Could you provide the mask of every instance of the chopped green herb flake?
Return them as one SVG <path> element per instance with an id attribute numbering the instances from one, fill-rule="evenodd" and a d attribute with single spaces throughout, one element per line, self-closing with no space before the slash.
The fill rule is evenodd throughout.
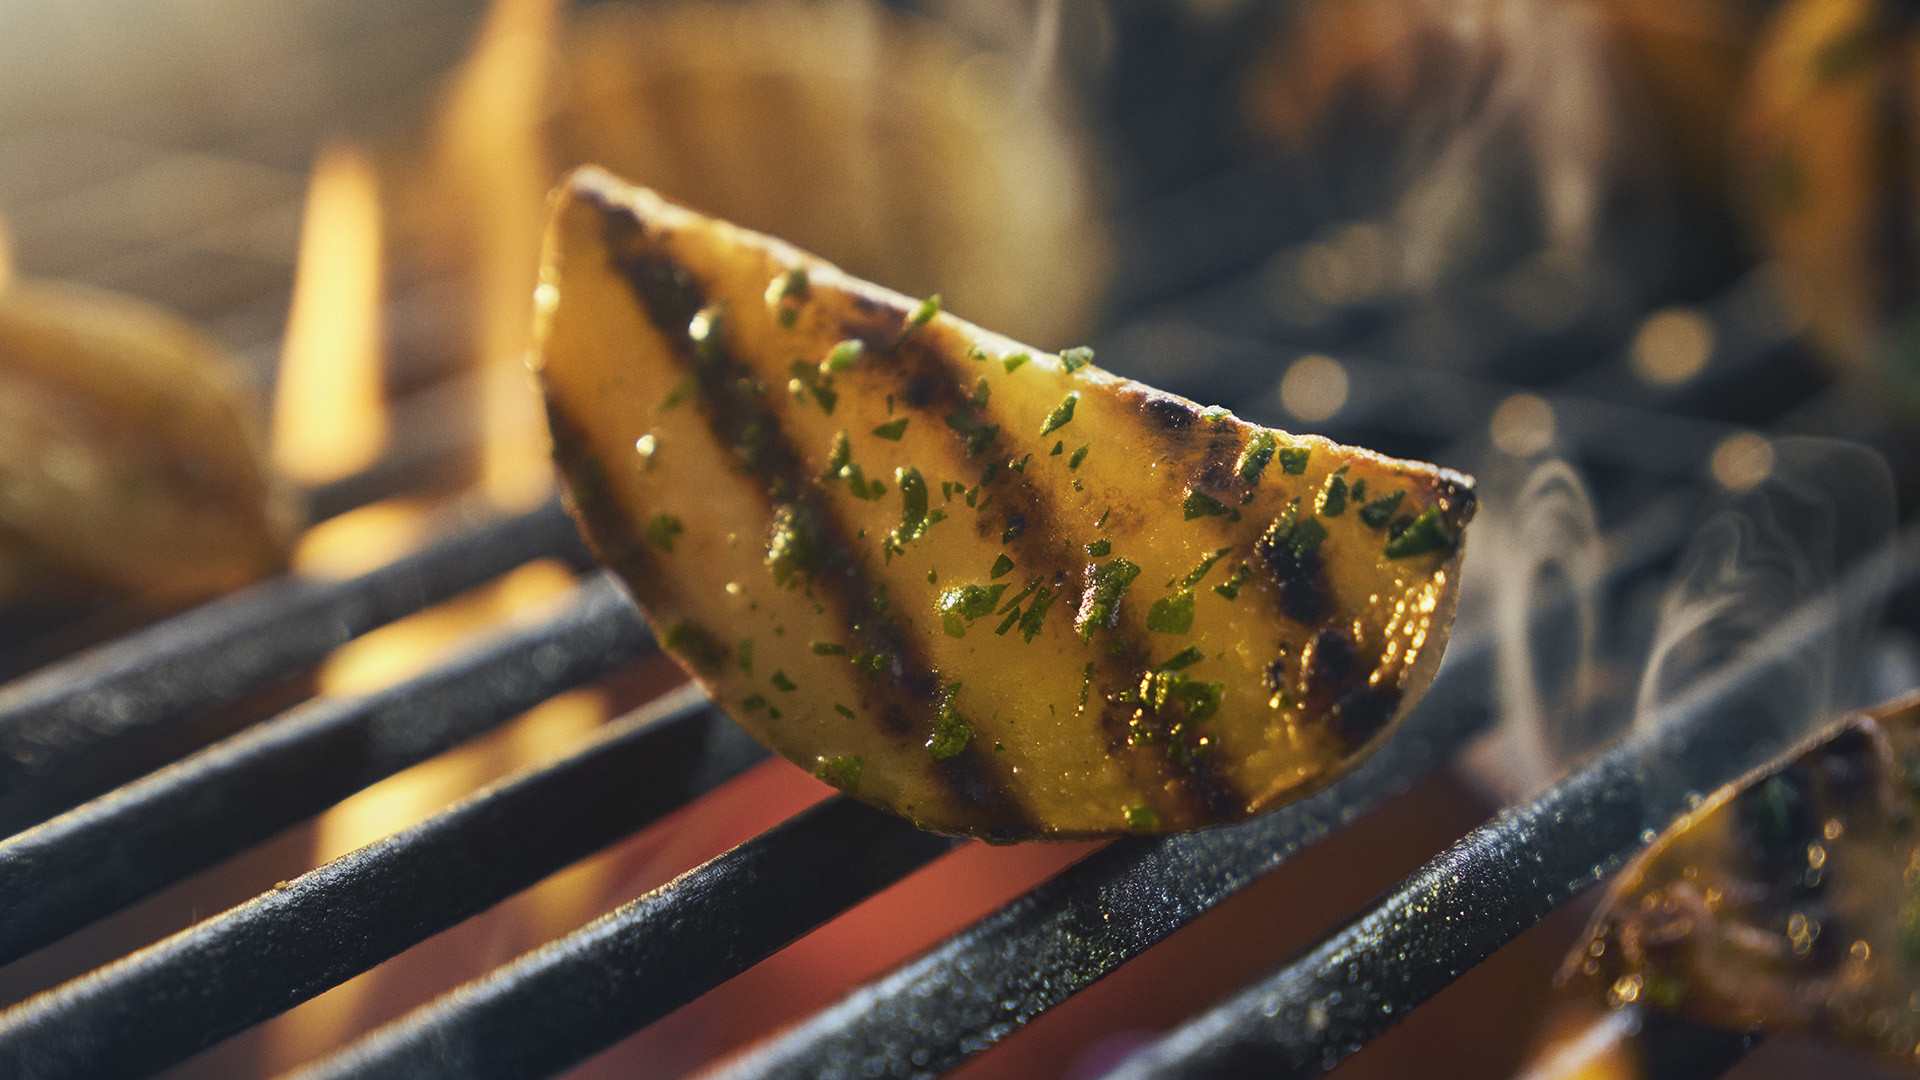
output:
<path id="1" fill-rule="evenodd" d="M 938 601 L 938 611 L 955 614 L 970 622 L 993 613 L 1008 585 L 1004 583 L 987 587 L 973 584 L 949 589 L 942 593 Z"/>
<path id="2" fill-rule="evenodd" d="M 856 755 L 848 755 L 821 759 L 815 771 L 815 777 L 845 792 L 857 791 L 863 770 L 863 759 Z M 836 704 L 835 709 L 850 719 L 856 715 L 841 705 Z"/>
<path id="3" fill-rule="evenodd" d="M 927 488 L 918 468 L 909 467 L 896 470 L 896 481 L 900 487 L 903 501 L 902 522 L 889 536 L 894 548 L 902 548 L 906 543 L 924 536 L 929 524 L 928 515 L 929 500 Z"/>
<path id="4" fill-rule="evenodd" d="M 775 688 L 783 692 L 791 692 L 797 689 L 797 684 L 787 677 L 783 670 L 776 670 L 769 680 Z"/>
<path id="5" fill-rule="evenodd" d="M 836 344 L 820 367 L 822 373 L 842 372 L 853 368 L 865 354 L 865 344 L 857 339 L 847 339 Z"/>
<path id="6" fill-rule="evenodd" d="M 1108 629 L 1116 624 L 1121 601 L 1127 589 L 1141 572 L 1139 566 L 1124 558 L 1115 558 L 1109 562 L 1095 565 L 1089 573 L 1089 580 L 1076 621 L 1082 641 L 1090 640 L 1094 629 Z"/>
<path id="7" fill-rule="evenodd" d="M 1094 351 L 1088 347 L 1082 346 L 1067 349 L 1060 354 L 1060 358 L 1067 372 L 1074 372 L 1091 363 L 1094 357 Z"/>
<path id="8" fill-rule="evenodd" d="M 1198 645 L 1190 645 L 1159 665 L 1157 670 L 1170 671 L 1182 670 L 1204 659 L 1204 655 Z"/>
<path id="9" fill-rule="evenodd" d="M 1156 600 L 1150 609 L 1147 620 L 1149 630 L 1160 633 L 1185 634 L 1191 631 L 1194 614 L 1194 593 L 1190 590 L 1184 590 L 1174 595 Z"/>
<path id="10" fill-rule="evenodd" d="M 851 461 L 851 450 L 848 432 L 843 429 L 836 433 L 832 441 L 827 462 L 826 476 L 831 477 L 839 476 L 842 470 Z"/>
<path id="11" fill-rule="evenodd" d="M 1330 517 L 1339 517 L 1347 507 L 1349 491 L 1344 477 L 1336 474 L 1330 481 L 1321 503 L 1320 515 Z"/>
<path id="12" fill-rule="evenodd" d="M 1191 588 L 1203 580 L 1217 562 L 1232 551 L 1232 547 L 1228 546 L 1217 550 L 1205 556 L 1180 582 L 1180 588 Z"/>
<path id="13" fill-rule="evenodd" d="M 1046 586 L 1040 586 L 1036 591 L 1024 614 L 1020 618 L 1019 625 L 1025 641 L 1030 643 L 1040 631 L 1046 614 L 1057 595 L 1052 589 Z"/>
<path id="14" fill-rule="evenodd" d="M 815 641 L 810 644 L 811 651 L 816 655 L 844 655 L 846 651 L 844 646 L 837 643 L 825 641 Z"/>
<path id="15" fill-rule="evenodd" d="M 835 409 L 839 394 L 825 381 L 813 383 L 809 388 L 815 399 L 826 414 L 832 415 Z"/>
<path id="16" fill-rule="evenodd" d="M 1063 454 L 1064 450 L 1064 442 L 1058 439 L 1048 456 L 1059 456 Z"/>
<path id="17" fill-rule="evenodd" d="M 755 693 L 742 700 L 742 707 L 750 711 L 752 711 L 764 708 L 768 705 L 767 699 L 759 693 Z"/>
<path id="18" fill-rule="evenodd" d="M 952 638 L 965 638 L 967 627 L 965 621 L 955 612 L 941 612 L 943 632 Z"/>
<path id="19" fill-rule="evenodd" d="M 1310 449 L 1305 447 L 1289 447 L 1279 450 L 1279 457 L 1283 472 L 1289 475 L 1301 475 L 1306 471 L 1310 457 Z"/>
<path id="20" fill-rule="evenodd" d="M 664 413 L 683 403 L 695 395 L 698 390 L 698 378 L 690 375 L 679 382 L 672 388 L 657 408 L 657 412 Z"/>
<path id="21" fill-rule="evenodd" d="M 1111 507 L 1107 507 L 1093 525 L 1094 529 L 1099 529 L 1103 527 L 1111 513 Z"/>
<path id="22" fill-rule="evenodd" d="M 1026 524 L 1025 517 L 1016 513 L 1009 515 L 1007 523 L 1002 534 L 1001 540 L 1003 544 L 1012 542 L 1025 532 Z"/>
<path id="23" fill-rule="evenodd" d="M 1038 588 L 1042 579 L 1035 577 L 1030 580 L 1027 585 L 1001 608 L 999 613 L 1004 614 L 1012 611 Z"/>
<path id="24" fill-rule="evenodd" d="M 1106 538 L 1100 538 L 1084 546 L 1088 556 L 1097 558 L 1107 556 L 1111 551 L 1111 541 Z"/>
<path id="25" fill-rule="evenodd" d="M 1043 424 L 1040 434 L 1044 436 L 1069 423 L 1073 418 L 1075 406 L 1080 397 L 1079 392 L 1075 391 L 1068 394 L 1047 417 Z"/>
<path id="26" fill-rule="evenodd" d="M 791 328 L 797 324 L 798 316 L 798 308 L 783 306 L 778 311 L 776 315 L 777 322 L 783 328 Z"/>
<path id="27" fill-rule="evenodd" d="M 1008 612 L 1003 620 L 995 629 L 995 634 L 1003 636 L 1018 622 L 1021 616 L 1021 612 L 1017 608 Z"/>
<path id="28" fill-rule="evenodd" d="M 1356 505 L 1362 505 L 1366 502 L 1367 483 L 1362 479 L 1354 482 L 1349 491 L 1349 500 Z"/>
<path id="29" fill-rule="evenodd" d="M 934 318 L 941 311 L 941 297 L 936 293 L 922 301 L 911 315 L 902 334 L 902 340 Z"/>
<path id="30" fill-rule="evenodd" d="M 977 380 L 969 399 L 969 404 L 976 409 L 985 409 L 990 399 L 990 387 L 986 378 L 982 377 Z"/>
<path id="31" fill-rule="evenodd" d="M 837 713 L 848 719 L 855 719 L 856 715 L 854 711 L 842 704 L 835 703 L 834 708 Z M 857 757 L 852 760 L 859 761 Z"/>
<path id="32" fill-rule="evenodd" d="M 1068 465 L 1070 470 L 1076 470 L 1082 463 L 1085 459 L 1090 449 L 1090 445 L 1082 445 L 1074 450 L 1069 457 Z"/>
<path id="33" fill-rule="evenodd" d="M 893 441 L 900 441 L 911 419 L 904 416 L 882 424 L 872 429 L 872 434 L 880 438 Z"/>
<path id="34" fill-rule="evenodd" d="M 784 587 L 796 572 L 811 578 L 825 565 L 826 556 L 810 517 L 805 511 L 792 504 L 783 504 L 776 508 L 767 542 L 765 563 L 772 573 L 776 585 Z"/>
<path id="35" fill-rule="evenodd" d="M 666 648 L 681 655 L 699 671 L 710 672 L 723 666 L 726 658 L 726 649 L 707 629 L 691 619 L 682 619 L 669 628 L 660 638 L 661 644 Z"/>
<path id="36" fill-rule="evenodd" d="M 1231 417 L 1231 412 L 1223 406 L 1213 405 L 1203 409 L 1200 415 L 1202 419 L 1217 423 L 1222 422 Z"/>
<path id="37" fill-rule="evenodd" d="M 1241 480 L 1250 484 L 1256 482 L 1270 462 L 1276 450 L 1276 439 L 1270 431 L 1259 431 L 1247 442 L 1234 467 Z"/>
<path id="38" fill-rule="evenodd" d="M 1406 558 L 1438 552 L 1451 552 L 1457 544 L 1457 538 L 1441 520 L 1437 507 L 1430 507 L 1402 531 L 1387 542 L 1384 549 L 1385 556 L 1390 559 Z"/>
<path id="39" fill-rule="evenodd" d="M 1028 463 L 1033 455 L 1029 453 L 1016 462 L 1010 462 L 1008 467 L 1015 472 L 1024 473 L 1026 467 Z"/>
<path id="40" fill-rule="evenodd" d="M 925 746 L 934 761 L 945 761 L 961 754 L 973 738 L 973 731 L 966 719 L 958 710 L 953 701 L 954 690 L 950 687 L 940 708 L 935 726 Z"/>
<path id="41" fill-rule="evenodd" d="M 742 672 L 751 676 L 753 665 L 754 644 L 751 638 L 740 641 L 736 651 L 736 659 L 737 665 Z"/>
<path id="42" fill-rule="evenodd" d="M 850 493 L 856 498 L 868 501 L 878 500 L 884 493 L 884 486 L 877 482 L 866 481 L 862 467 L 857 464 L 846 464 L 840 468 L 839 475 L 848 481 Z"/>
<path id="43" fill-rule="evenodd" d="M 1358 512 L 1359 519 L 1368 527 L 1378 529 L 1386 525 L 1393 516 L 1406 495 L 1406 491 L 1396 491 L 1364 504 Z"/>
<path id="44" fill-rule="evenodd" d="M 983 486 L 992 483 L 999 473 L 1002 465 L 998 462 L 990 462 L 983 470 L 979 483 Z"/>
<path id="45" fill-rule="evenodd" d="M 1031 360 L 1029 353 L 1021 352 L 1003 357 L 1001 362 L 1005 373 L 1010 374 Z"/>
<path id="46" fill-rule="evenodd" d="M 1243 562 L 1230 576 L 1226 582 L 1213 587 L 1213 591 L 1229 600 L 1237 600 L 1240 590 L 1252 576 L 1252 572 L 1248 564 Z"/>
<path id="47" fill-rule="evenodd" d="M 784 274 L 775 278 L 766 291 L 766 297 L 769 302 L 778 302 L 804 293 L 809 286 L 808 270 L 804 266 L 792 268 Z"/>
<path id="48" fill-rule="evenodd" d="M 1226 516 L 1230 510 L 1216 499 L 1197 489 L 1189 489 L 1183 507 L 1185 520 L 1191 520 L 1207 516 Z"/>
<path id="49" fill-rule="evenodd" d="M 1151 807 L 1144 804 L 1135 804 L 1126 807 L 1126 818 L 1129 829 L 1138 830 L 1149 830 L 1157 826 L 1157 816 Z"/>
<path id="50" fill-rule="evenodd" d="M 1012 570 L 1016 566 L 1010 557 L 1002 552 L 996 559 L 990 571 L 990 579 L 996 579 L 1003 576 Z"/>
<path id="51" fill-rule="evenodd" d="M 1307 518 L 1294 525 L 1286 541 L 1298 556 L 1303 556 L 1317 549 L 1328 535 L 1325 527 L 1313 518 Z"/>
<path id="52" fill-rule="evenodd" d="M 685 530 L 680 518 L 664 513 L 656 513 L 650 520 L 647 530 L 650 539 L 663 550 L 670 553 L 674 550 L 674 538 Z"/>

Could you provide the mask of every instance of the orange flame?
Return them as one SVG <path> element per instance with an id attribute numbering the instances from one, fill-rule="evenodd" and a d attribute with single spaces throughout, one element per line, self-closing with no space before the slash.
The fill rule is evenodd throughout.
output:
<path id="1" fill-rule="evenodd" d="M 308 193 L 291 309 L 276 392 L 272 449 L 273 462 L 293 480 L 312 485 L 340 479 L 372 464 L 386 446 L 387 428 L 382 381 L 381 332 L 381 219 L 373 164 L 362 150 L 347 143 L 325 148 L 317 159 Z"/>
<path id="2" fill-rule="evenodd" d="M 458 74 L 442 120 L 437 158 L 451 205 L 472 227 L 476 347 L 481 369 L 483 445 L 482 482 L 486 495 L 503 508 L 528 508 L 546 497 L 552 483 L 546 427 L 536 388 L 526 364 L 549 170 L 540 131 L 558 18 L 558 0 L 497 0 L 489 11 L 474 50 Z"/>
<path id="3" fill-rule="evenodd" d="M 4 217 L 0 217 L 0 292 L 6 291 L 14 277 L 14 268 L 10 235 Z"/>

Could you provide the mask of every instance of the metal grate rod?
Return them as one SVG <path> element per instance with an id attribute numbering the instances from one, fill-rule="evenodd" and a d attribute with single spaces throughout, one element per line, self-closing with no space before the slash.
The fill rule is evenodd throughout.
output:
<path id="1" fill-rule="evenodd" d="M 923 831 L 896 817 L 838 796 L 811 808 L 593 923 L 429 1004 L 296 1076 L 301 1080 L 445 1077 L 449 1080 L 480 1080 L 550 1075 L 583 1060 L 764 959 L 804 934 L 957 847 L 960 841 Z"/>
<path id="2" fill-rule="evenodd" d="M 86 1080 L 148 1075 L 317 995 L 700 796 L 767 756 L 690 685 L 602 729 L 571 757 L 512 777 L 399 834 L 351 853 L 207 921 L 0 1013 L 0 1076 Z"/>
<path id="3" fill-rule="evenodd" d="M 1836 591 L 1807 604 L 1738 659 L 1662 710 L 1658 721 L 1529 804 L 1507 810 L 1408 878 L 1372 908 L 1298 958 L 1185 1023 L 1112 1075 L 1112 1080 L 1319 1075 L 1583 889 L 1603 878 L 1688 807 L 1688 793 L 1712 791 L 1777 754 L 1823 716 L 1803 716 L 1769 729 L 1754 719 L 1776 715 L 1806 676 L 1796 665 L 1830 647 L 1840 628 L 1920 576 L 1920 530 L 1910 530 L 1851 574 Z"/>
<path id="4" fill-rule="evenodd" d="M 297 670 L 361 633 L 421 609 L 538 557 L 560 555 L 579 565 L 591 565 L 573 526 L 555 502 L 535 511 L 470 530 L 359 577 L 334 583 L 281 577 L 183 613 L 0 687 L 0 797 L 19 791 L 116 740 L 230 701 L 275 676 Z"/>
<path id="5" fill-rule="evenodd" d="M 0 963 L 17 958 L 318 812 L 343 797 L 472 737 L 567 689 L 607 674 L 654 647 L 651 638 L 622 590 L 603 574 L 586 582 L 564 611 L 531 627 L 502 634 L 420 677 L 366 697 L 312 701 L 214 744 L 204 751 L 0 843 Z"/>

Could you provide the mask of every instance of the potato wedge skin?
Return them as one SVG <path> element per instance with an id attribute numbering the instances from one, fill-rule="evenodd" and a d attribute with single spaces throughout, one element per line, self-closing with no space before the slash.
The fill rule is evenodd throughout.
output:
<path id="1" fill-rule="evenodd" d="M 1000 839 L 1067 838 L 1186 829 L 1238 819 L 1329 783 L 1384 737 L 1433 676 L 1452 615 L 1463 530 L 1475 507 L 1470 480 L 1453 473 L 1262 428 L 1105 373 L 1074 354 L 1043 354 L 845 274 L 784 244 L 701 216 L 589 168 L 560 189 L 537 304 L 537 361 L 571 504 L 596 550 L 628 583 L 664 642 L 742 724 L 780 753 L 854 795 L 934 829 Z"/>
<path id="2" fill-rule="evenodd" d="M 1920 945 L 1920 848 L 1912 825 L 1920 811 L 1920 696 L 1912 696 L 1842 722 L 1779 760 L 1721 789 L 1669 828 L 1615 877 L 1586 937 L 1563 965 L 1561 979 L 1615 1006 L 1638 1003 L 1725 1030 L 1812 1033 L 1872 1052 L 1910 1067 L 1920 1039 L 1920 1017 L 1910 1005 L 1920 988 L 1916 950 Z"/>

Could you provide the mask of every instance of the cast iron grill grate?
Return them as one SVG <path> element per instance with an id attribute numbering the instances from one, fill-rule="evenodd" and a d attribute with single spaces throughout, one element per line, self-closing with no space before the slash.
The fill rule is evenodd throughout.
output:
<path id="1" fill-rule="evenodd" d="M 655 650 L 650 635 L 617 586 L 595 573 L 557 505 L 490 522 L 456 514 L 445 539 L 378 570 L 341 582 L 273 580 L 0 685 L 0 964 L 28 955 L 565 691 L 605 677 Z M 154 1073 L 303 1002 L 698 799 L 766 756 L 695 691 L 682 688 L 608 725 L 563 759 L 498 782 L 422 822 L 0 1013 L 0 1075 L 133 1077 Z M 1807 643 L 1910 586 L 1920 571 L 1920 536 L 1906 532 L 1878 560 L 1780 628 L 1740 669 L 1675 704 L 1658 736 L 1625 741 L 1582 770 L 1477 829 L 1294 959 L 1171 1033 L 1128 1067 L 1132 1076 L 1310 1075 L 1327 1069 L 1610 869 L 1686 806 L 1683 798 L 1741 773 L 1766 750 L 1743 733 L 1743 716 Z M 1231 829 L 1111 844 L 725 1068 L 729 1077 L 934 1076 L 968 1061 L 1457 756 L 1493 724 L 1494 628 L 1469 618 L 1458 627 L 1441 675 L 1403 732 L 1358 771 L 1318 796 Z M 302 1076 L 542 1076 L 561 1070 L 654 1021 L 949 852 L 955 844 L 835 797 L 309 1067 Z M 1552 407 L 1561 451 L 1595 477 L 1610 519 L 1608 589 L 1628 591 L 1660 577 L 1712 501 L 1702 465 L 1731 434 L 1789 431 L 1875 438 L 1825 395 L 1785 336 L 1739 332 L 1755 280 L 1738 279 L 1702 305 L 1725 344 L 1686 391 L 1653 391 L 1611 355 L 1550 386 L 1519 387 L 1490 374 L 1404 366 L 1387 346 L 1342 352 L 1349 402 L 1321 432 L 1474 469 L 1494 410 L 1524 388 Z M 308 701 L 190 752 L 136 755 L 108 774 L 88 767 L 97 756 L 190 721 L 314 663 L 335 646 L 540 558 L 557 558 L 588 575 L 565 606 L 536 624 L 507 629 L 409 681 L 367 697 Z M 1275 371 L 1297 353 L 1211 314 L 1266 281 L 1248 261 L 1311 233 L 1314 222 L 1284 220 L 1191 243 L 1122 290 L 1135 314 L 1105 334 L 1101 357 L 1124 371 L 1174 336 L 1196 371 Z M 377 468 L 312 495 L 320 517 L 408 489 L 460 448 L 430 439 L 407 444 Z M 107 254 L 56 269 L 129 287 L 192 276 L 199 240 L 143 253 L 141 279 Z M 283 275 L 269 267 L 195 316 L 222 325 L 277 324 Z M 1136 215 L 1179 218 L 1186 193 L 1229 187 L 1273 213 L 1267 178 L 1232 173 L 1186 183 Z M 79 140 L 94 155 L 133 154 L 128 183 L 169 171 L 165 156 L 118 142 Z M 1270 387 L 1240 405 L 1243 416 L 1289 426 Z M 291 172 L 254 186 L 285 203 L 298 189 Z M 453 382 L 430 370 L 404 377 L 444 396 Z"/>

